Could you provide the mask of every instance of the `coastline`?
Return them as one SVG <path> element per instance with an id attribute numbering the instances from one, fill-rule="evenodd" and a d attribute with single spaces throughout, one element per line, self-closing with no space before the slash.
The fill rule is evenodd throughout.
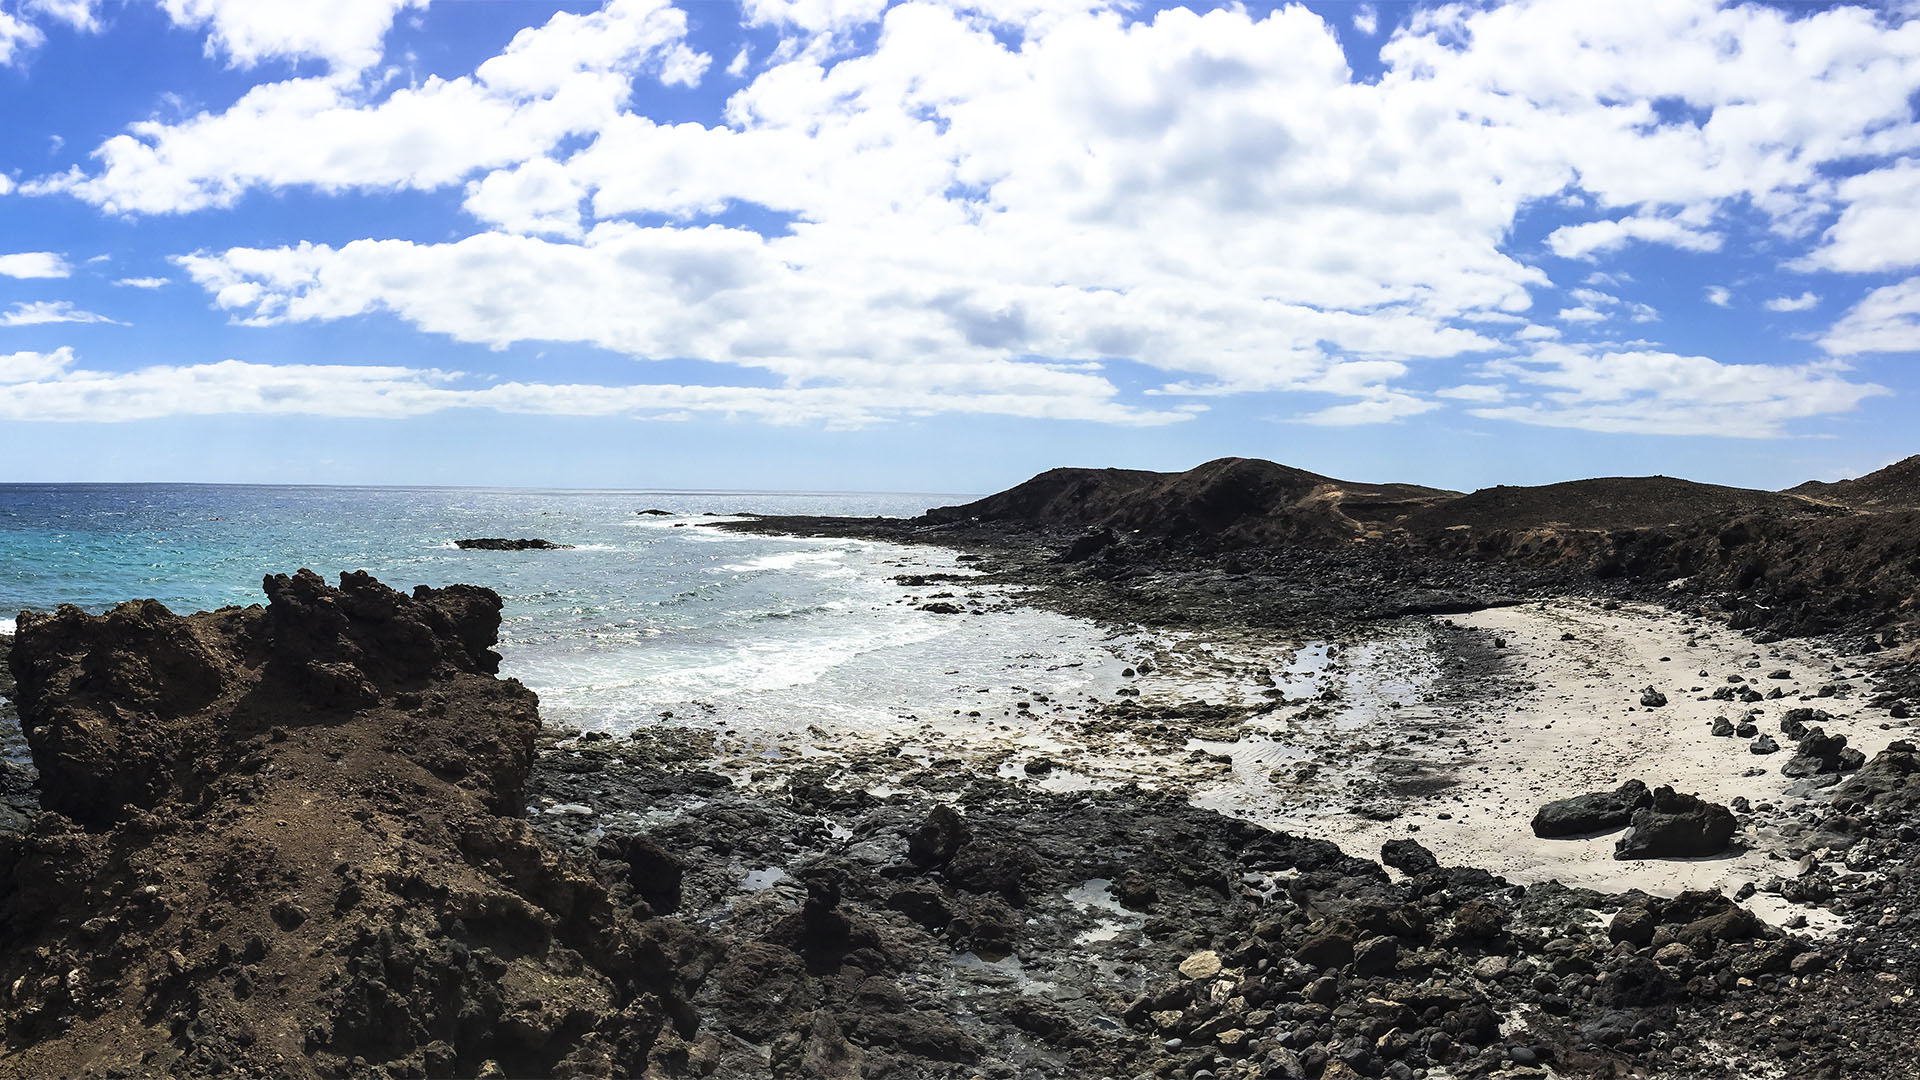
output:
<path id="1" fill-rule="evenodd" d="M 1909 1047 L 1898 1023 L 1911 989 L 1877 977 L 1907 946 L 1893 924 L 1847 918 L 1844 939 L 1789 935 L 1746 914 L 1865 908 L 1913 913 L 1914 878 L 1819 852 L 1805 871 L 1785 860 L 1780 822 L 1827 834 L 1839 812 L 1818 802 L 1743 816 L 1742 832 L 1795 876 L 1762 881 L 1748 864 L 1613 863 L 1601 841 L 1511 840 L 1540 797 L 1615 786 L 1598 762 L 1465 795 L 1472 812 L 1424 816 L 1482 766 L 1536 761 L 1565 740 L 1501 743 L 1564 711 L 1606 716 L 1656 658 L 1624 663 L 1615 645 L 1670 640 L 1704 616 L 1639 606 L 1626 583 L 1560 596 L 1553 577 L 1455 567 L 1380 575 L 1373 554 L 1235 569 L 1231 552 L 1102 577 L 1059 557 L 1072 536 L 980 532 L 957 545 L 976 576 L 900 581 L 903 603 L 953 605 L 927 619 L 993 619 L 992 608 L 1022 602 L 1136 633 L 1114 644 L 1129 670 L 1106 699 L 1044 703 L 1028 684 L 985 687 L 1004 717 L 979 709 L 978 736 L 929 746 L 923 729 L 846 734 L 815 725 L 790 756 L 756 760 L 725 751 L 718 731 L 668 719 L 626 737 L 544 730 L 528 763 L 529 851 L 603 898 L 583 908 L 508 876 L 507 890 L 542 909 L 560 936 L 590 908 L 667 948 L 663 992 L 676 1019 L 625 1057 L 606 1046 L 634 989 L 612 970 L 560 993 L 604 1003 L 531 1028 L 521 1062 L 606 1061 L 615 1075 L 828 1076 L 1747 1076 L 1786 1060 L 1806 1075 L 1884 1075 Z M 1730 743 L 1694 732 L 1698 703 L 1672 702 L 1660 730 L 1692 747 L 1687 769 L 1645 780 L 1711 778 Z M 321 1067 L 319 1075 L 461 1075 L 457 1039 L 453 1059 L 408 1055 Z M 1683 884 L 1730 884 L 1736 870 L 1761 891 L 1736 902 L 1716 893 L 1677 893 Z M 1606 675 L 1550 630 L 1577 625 L 1611 666 Z M 1731 664 L 1747 636 L 1714 628 L 1727 641 L 1690 668 Z M 1886 820 L 1854 828 L 1896 871 Z M 216 1028 L 202 1040 L 233 1060 L 251 1060 L 236 1034 Z M 1875 1023 L 1831 1024 L 1836 1001 Z M 836 526 L 879 540 L 870 521 Z M 1809 929 L 1831 935 L 1841 919 L 1824 916 Z M 612 954 L 588 950 L 589 975 Z M 1873 697 L 1861 679 L 1849 704 Z"/>

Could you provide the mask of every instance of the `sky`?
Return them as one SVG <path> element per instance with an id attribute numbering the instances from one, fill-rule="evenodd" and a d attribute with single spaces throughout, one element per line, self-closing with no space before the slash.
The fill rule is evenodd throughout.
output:
<path id="1" fill-rule="evenodd" d="M 1221 455 L 1265 457 L 1338 477 L 1456 487 L 1654 473 L 1768 488 L 1862 474 L 1920 449 L 1920 1 L 1870 6 L 1649 0 L 1466 4 L 1145 5 L 1086 0 L 643 0 L 0 0 L 0 481 L 166 481 L 987 492 L 1059 464 L 1179 470 Z"/>

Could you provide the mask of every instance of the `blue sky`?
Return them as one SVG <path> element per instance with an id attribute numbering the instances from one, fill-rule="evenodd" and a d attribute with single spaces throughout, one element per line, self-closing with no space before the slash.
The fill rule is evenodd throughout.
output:
<path id="1" fill-rule="evenodd" d="M 603 4 L 365 0 L 278 6 L 236 0 L 0 0 L 0 478 L 988 491 L 1060 463 L 1178 469 L 1224 454 L 1267 457 L 1334 475 L 1458 487 L 1658 472 L 1769 488 L 1866 471 L 1920 450 L 1911 420 L 1920 374 L 1920 20 L 1910 6 L 1654 3 L 1151 5 L 1052 0 L 616 0 Z"/>

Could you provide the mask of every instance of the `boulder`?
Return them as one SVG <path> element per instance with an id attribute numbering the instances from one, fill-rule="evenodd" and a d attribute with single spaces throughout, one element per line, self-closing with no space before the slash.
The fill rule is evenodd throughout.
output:
<path id="1" fill-rule="evenodd" d="M 1438 860 L 1432 853 L 1417 841 L 1403 838 L 1387 841 L 1382 845 L 1380 861 L 1384 865 L 1401 871 L 1409 875 L 1415 875 L 1439 868 Z"/>
<path id="2" fill-rule="evenodd" d="M 1801 778 L 1856 769 L 1865 762 L 1857 751 L 1848 752 L 1846 735 L 1828 735 L 1822 727 L 1815 726 L 1806 729 L 1800 740 L 1797 753 L 1781 766 L 1781 772 L 1787 776 Z"/>
<path id="3" fill-rule="evenodd" d="M 1645 784 L 1638 780 L 1630 780 L 1614 791 L 1593 793 L 1550 802 L 1541 807 L 1533 819 L 1532 828 L 1535 835 L 1544 838 L 1562 838 L 1592 835 L 1627 826 L 1635 811 L 1649 804 L 1651 796 Z"/>
<path id="4" fill-rule="evenodd" d="M 1627 831 L 1616 843 L 1615 858 L 1621 860 L 1640 859 L 1710 857 L 1726 851 L 1736 830 L 1736 822 L 1729 808 L 1663 786 L 1654 790 L 1650 804 L 1634 811 Z"/>

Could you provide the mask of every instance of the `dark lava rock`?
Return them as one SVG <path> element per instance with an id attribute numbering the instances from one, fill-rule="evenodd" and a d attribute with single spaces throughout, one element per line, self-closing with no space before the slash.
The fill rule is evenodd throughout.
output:
<path id="1" fill-rule="evenodd" d="M 1651 804 L 1633 812 L 1628 830 L 1616 843 L 1615 859 L 1636 859 L 1705 857 L 1719 854 L 1728 848 L 1736 828 L 1735 818 L 1726 807 L 1704 801 L 1693 795 L 1677 793 L 1671 787 L 1661 786 L 1653 791 Z"/>
<path id="2" fill-rule="evenodd" d="M 72 607 L 22 615 L 10 659 L 22 722 L 50 804 L 27 835 L 0 838 L 0 983 L 13 988 L 6 1007 L 4 1074 L 23 1076 L 277 1076 L 632 1075 L 669 1071 L 660 1035 L 691 1014 L 669 957 L 695 954 L 688 929 L 657 919 L 643 926 L 614 904 L 590 865 L 546 844 L 517 815 L 523 813 L 539 718 L 533 693 L 496 674 L 500 597 L 469 585 L 398 593 L 363 573 L 344 574 L 337 589 L 307 570 L 265 579 L 266 605 L 181 616 L 152 601 L 125 603 L 98 617 Z"/>
<path id="3" fill-rule="evenodd" d="M 1721 716 L 1714 719 L 1710 733 L 1717 737 L 1731 737 L 1736 730 L 1734 724 L 1725 717 Z"/>
<path id="4" fill-rule="evenodd" d="M 537 550 L 560 550 L 571 549 L 573 545 L 558 544 L 544 539 L 532 538 L 468 538 L 454 541 L 457 548 L 464 550 L 514 551 Z"/>
<path id="5" fill-rule="evenodd" d="M 1396 839 L 1385 842 L 1382 846 L 1380 860 L 1383 865 L 1399 870 L 1409 875 L 1417 875 L 1439 867 L 1438 860 L 1432 853 L 1417 841 L 1410 839 Z"/>
<path id="6" fill-rule="evenodd" d="M 1757 725 L 1751 722 L 1743 722 L 1735 727 L 1735 735 L 1741 738 L 1751 739 L 1755 737 L 1760 733 Z"/>
<path id="7" fill-rule="evenodd" d="M 1668 702 L 1666 695 L 1653 687 L 1648 687 L 1642 693 L 1640 700 L 1641 705 L 1649 707 L 1664 707 Z"/>
<path id="8" fill-rule="evenodd" d="M 950 805 L 943 803 L 934 806 L 920 824 L 907 834 L 907 856 L 914 864 L 923 867 L 932 867 L 947 863 L 970 838 L 971 833 L 962 815 Z"/>
<path id="9" fill-rule="evenodd" d="M 1784 775 L 1799 778 L 1859 769 L 1864 757 L 1856 751 L 1848 754 L 1846 735 L 1828 735 L 1823 727 L 1809 727 L 1801 737 L 1796 754 L 1780 767 Z"/>
<path id="10" fill-rule="evenodd" d="M 1613 792 L 1591 793 L 1545 804 L 1535 815 L 1532 824 L 1534 835 L 1545 838 L 1562 838 L 1592 835 L 1627 826 L 1636 811 L 1650 804 L 1652 797 L 1644 783 L 1638 780 L 1630 780 Z"/>
<path id="11" fill-rule="evenodd" d="M 1759 735 L 1749 746 L 1750 752 L 1757 755 L 1765 755 L 1777 752 L 1780 748 L 1776 740 L 1771 735 Z"/>
<path id="12" fill-rule="evenodd" d="M 1059 561 L 1065 563 L 1084 562 L 1117 542 L 1117 537 L 1112 528 L 1102 527 L 1077 536 L 1058 557 Z"/>

